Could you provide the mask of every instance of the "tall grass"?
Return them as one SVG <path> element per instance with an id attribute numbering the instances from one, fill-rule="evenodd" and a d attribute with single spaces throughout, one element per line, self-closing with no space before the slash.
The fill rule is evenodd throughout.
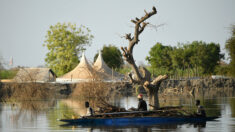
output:
<path id="1" fill-rule="evenodd" d="M 77 84 L 75 89 L 73 91 L 70 97 L 70 98 L 74 99 L 83 100 L 85 103 L 85 101 L 89 101 L 91 104 L 91 106 L 96 107 L 102 108 L 107 106 L 111 106 L 110 104 L 110 100 L 111 100 L 115 97 L 116 97 L 120 94 L 122 94 L 115 91 L 115 84 L 111 83 L 101 82 L 93 81 L 91 82 L 86 82 Z"/>
<path id="2" fill-rule="evenodd" d="M 190 68 L 180 69 L 178 68 L 169 70 L 165 68 L 153 68 L 150 66 L 146 66 L 147 69 L 151 74 L 153 78 L 159 76 L 159 75 L 163 75 L 167 74 L 168 75 L 170 79 L 180 79 L 193 78 L 198 77 L 203 78 L 211 76 L 212 75 L 206 74 L 203 73 L 201 68 Z M 129 74 L 127 73 L 131 72 L 131 68 L 129 67 L 124 67 L 118 71 L 122 73 L 123 74 Z"/>
<path id="3" fill-rule="evenodd" d="M 206 74 L 203 73 L 201 68 L 187 68 L 183 69 L 175 68 L 177 69 L 168 70 L 165 68 L 153 68 L 149 66 L 149 67 L 146 68 L 149 70 L 153 77 L 155 77 L 159 75 L 163 75 L 166 74 L 168 75 L 170 79 L 180 79 L 193 78 L 198 77 L 203 78 L 211 76 L 212 75 Z"/>
<path id="4" fill-rule="evenodd" d="M 117 90 L 119 86 L 120 88 L 122 84 L 123 83 L 118 83 L 106 82 L 101 78 L 97 75 L 96 74 L 98 73 L 93 73 L 93 79 L 88 82 L 81 82 L 77 84 L 70 97 L 72 99 L 77 99 L 81 101 L 82 99 L 85 103 L 85 101 L 89 101 L 91 106 L 95 108 L 99 108 L 99 112 L 102 108 L 102 110 L 106 110 L 109 109 L 110 111 L 114 110 L 114 109 L 118 111 L 120 109 L 114 106 L 110 104 L 112 104 L 111 100 L 114 100 L 114 98 L 122 94 Z M 123 84 L 124 86 L 124 83 Z"/>

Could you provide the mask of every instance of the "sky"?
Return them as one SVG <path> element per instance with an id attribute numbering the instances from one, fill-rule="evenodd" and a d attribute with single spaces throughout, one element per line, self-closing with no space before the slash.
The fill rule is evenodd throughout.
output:
<path id="1" fill-rule="evenodd" d="M 151 49 L 158 41 L 165 45 L 175 46 L 179 43 L 185 43 L 195 41 L 199 41 L 219 43 L 224 54 L 226 52 L 224 48 L 226 40 L 231 36 L 230 28 L 232 24 L 235 24 L 235 0 L 0 0 L 0 57 L 4 61 L 6 68 L 12 56 L 13 60 L 13 66 L 20 66 L 35 67 L 45 65 L 45 58 L 48 51 L 43 45 L 48 30 L 50 26 L 59 23 L 69 22 L 88 27 L 94 37 L 90 46 L 85 52 L 86 57 L 92 62 L 95 54 L 105 45 L 114 45 L 119 48 L 128 45 L 128 41 L 123 38 L 124 34 L 134 32 L 134 26 L 130 20 L 136 17 L 141 17 L 145 14 L 143 10 L 150 11 L 154 5 L 157 10 L 157 14 L 146 20 L 153 25 L 163 25 L 155 29 L 150 26 L 146 27 L 144 31 L 141 35 L 139 44 L 134 47 L 134 57 L 137 64 L 146 63 L 145 59 Z"/>

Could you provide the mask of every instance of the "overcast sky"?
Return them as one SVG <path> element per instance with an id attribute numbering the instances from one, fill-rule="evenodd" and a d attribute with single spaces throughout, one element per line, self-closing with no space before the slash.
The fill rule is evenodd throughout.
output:
<path id="1" fill-rule="evenodd" d="M 157 8 L 158 13 L 148 20 L 151 24 L 158 25 L 164 24 L 164 26 L 159 27 L 157 31 L 153 28 L 147 27 L 140 37 L 140 43 L 134 48 L 134 57 L 138 63 L 142 62 L 146 63 L 145 58 L 148 54 L 150 48 L 158 42 L 160 42 L 165 45 L 170 45 L 175 46 L 179 42 L 183 43 L 195 41 L 194 40 L 219 43 L 224 50 L 225 41 L 230 37 L 230 32 L 229 27 L 233 24 L 235 24 L 235 0 L 0 0 L 0 55 L 7 64 L 12 56 L 14 61 L 14 66 L 25 66 L 34 67 L 45 64 L 44 60 L 45 56 L 48 51 L 42 45 L 45 40 L 45 37 L 50 25 L 54 25 L 59 22 L 68 22 L 75 23 L 78 25 L 84 25 L 89 28 L 94 36 L 91 46 L 87 48 L 85 54 L 90 61 L 92 61 L 95 54 L 98 50 L 102 48 L 104 44 L 108 45 L 109 44 L 115 45 L 118 47 L 125 46 L 129 43 L 122 37 L 127 33 L 134 33 L 133 24 L 129 21 L 136 17 L 140 17 L 144 15 L 144 9 L 151 11 L 153 5 Z"/>

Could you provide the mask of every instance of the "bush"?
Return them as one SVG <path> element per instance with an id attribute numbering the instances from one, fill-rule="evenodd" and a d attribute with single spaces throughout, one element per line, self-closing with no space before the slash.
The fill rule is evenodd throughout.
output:
<path id="1" fill-rule="evenodd" d="M 0 79 L 13 79 L 17 73 L 19 71 L 17 70 L 0 70 Z"/>

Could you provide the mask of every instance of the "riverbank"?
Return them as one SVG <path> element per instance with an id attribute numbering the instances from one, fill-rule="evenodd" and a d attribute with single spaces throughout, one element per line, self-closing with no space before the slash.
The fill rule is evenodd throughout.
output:
<path id="1" fill-rule="evenodd" d="M 23 83 L 7 82 L 3 82 L 5 83 L 0 83 L 0 99 L 3 98 L 3 99 L 8 98 L 12 96 L 16 90 L 18 90 L 18 94 L 22 94 L 29 95 L 25 93 L 27 88 L 28 93 L 30 88 L 33 89 L 40 89 L 42 91 L 46 92 L 51 95 L 51 98 L 53 95 L 53 98 L 62 98 L 66 97 L 70 94 L 71 94 L 73 88 L 77 85 L 73 84 L 67 84 L 49 83 L 34 83 L 36 82 L 28 83 Z M 23 93 L 19 93 L 19 88 L 22 92 Z M 31 91 L 30 92 L 33 94 Z M 31 96 L 33 96 L 32 94 Z"/>
<path id="2" fill-rule="evenodd" d="M 182 96 L 195 96 L 193 97 L 202 96 L 212 97 L 215 96 L 234 96 L 235 90 L 235 79 L 197 79 L 193 80 L 166 80 L 162 82 L 159 91 L 159 96 Z M 53 96 L 57 98 L 62 98 L 70 95 L 73 91 L 76 86 L 76 84 L 71 84 L 49 83 L 22 83 L 7 82 L 3 83 L 0 83 L 0 98 L 7 97 L 11 96 L 13 90 L 17 88 L 21 88 L 26 86 L 35 87 L 39 87 L 52 92 Z M 136 89 L 132 87 L 132 85 L 128 83 L 122 83 L 124 82 L 120 83 L 110 83 L 111 88 L 110 86 L 112 92 L 116 92 L 124 96 L 132 96 L 136 94 Z M 146 93 L 143 88 L 140 87 L 138 92 L 142 93 L 146 94 Z"/>
<path id="3" fill-rule="evenodd" d="M 162 82 L 159 93 L 163 94 L 164 95 L 188 95 L 196 97 L 197 96 L 204 96 L 208 97 L 219 96 L 234 96 L 235 88 L 235 79 L 231 79 L 205 79 L 187 80 L 167 80 Z"/>

